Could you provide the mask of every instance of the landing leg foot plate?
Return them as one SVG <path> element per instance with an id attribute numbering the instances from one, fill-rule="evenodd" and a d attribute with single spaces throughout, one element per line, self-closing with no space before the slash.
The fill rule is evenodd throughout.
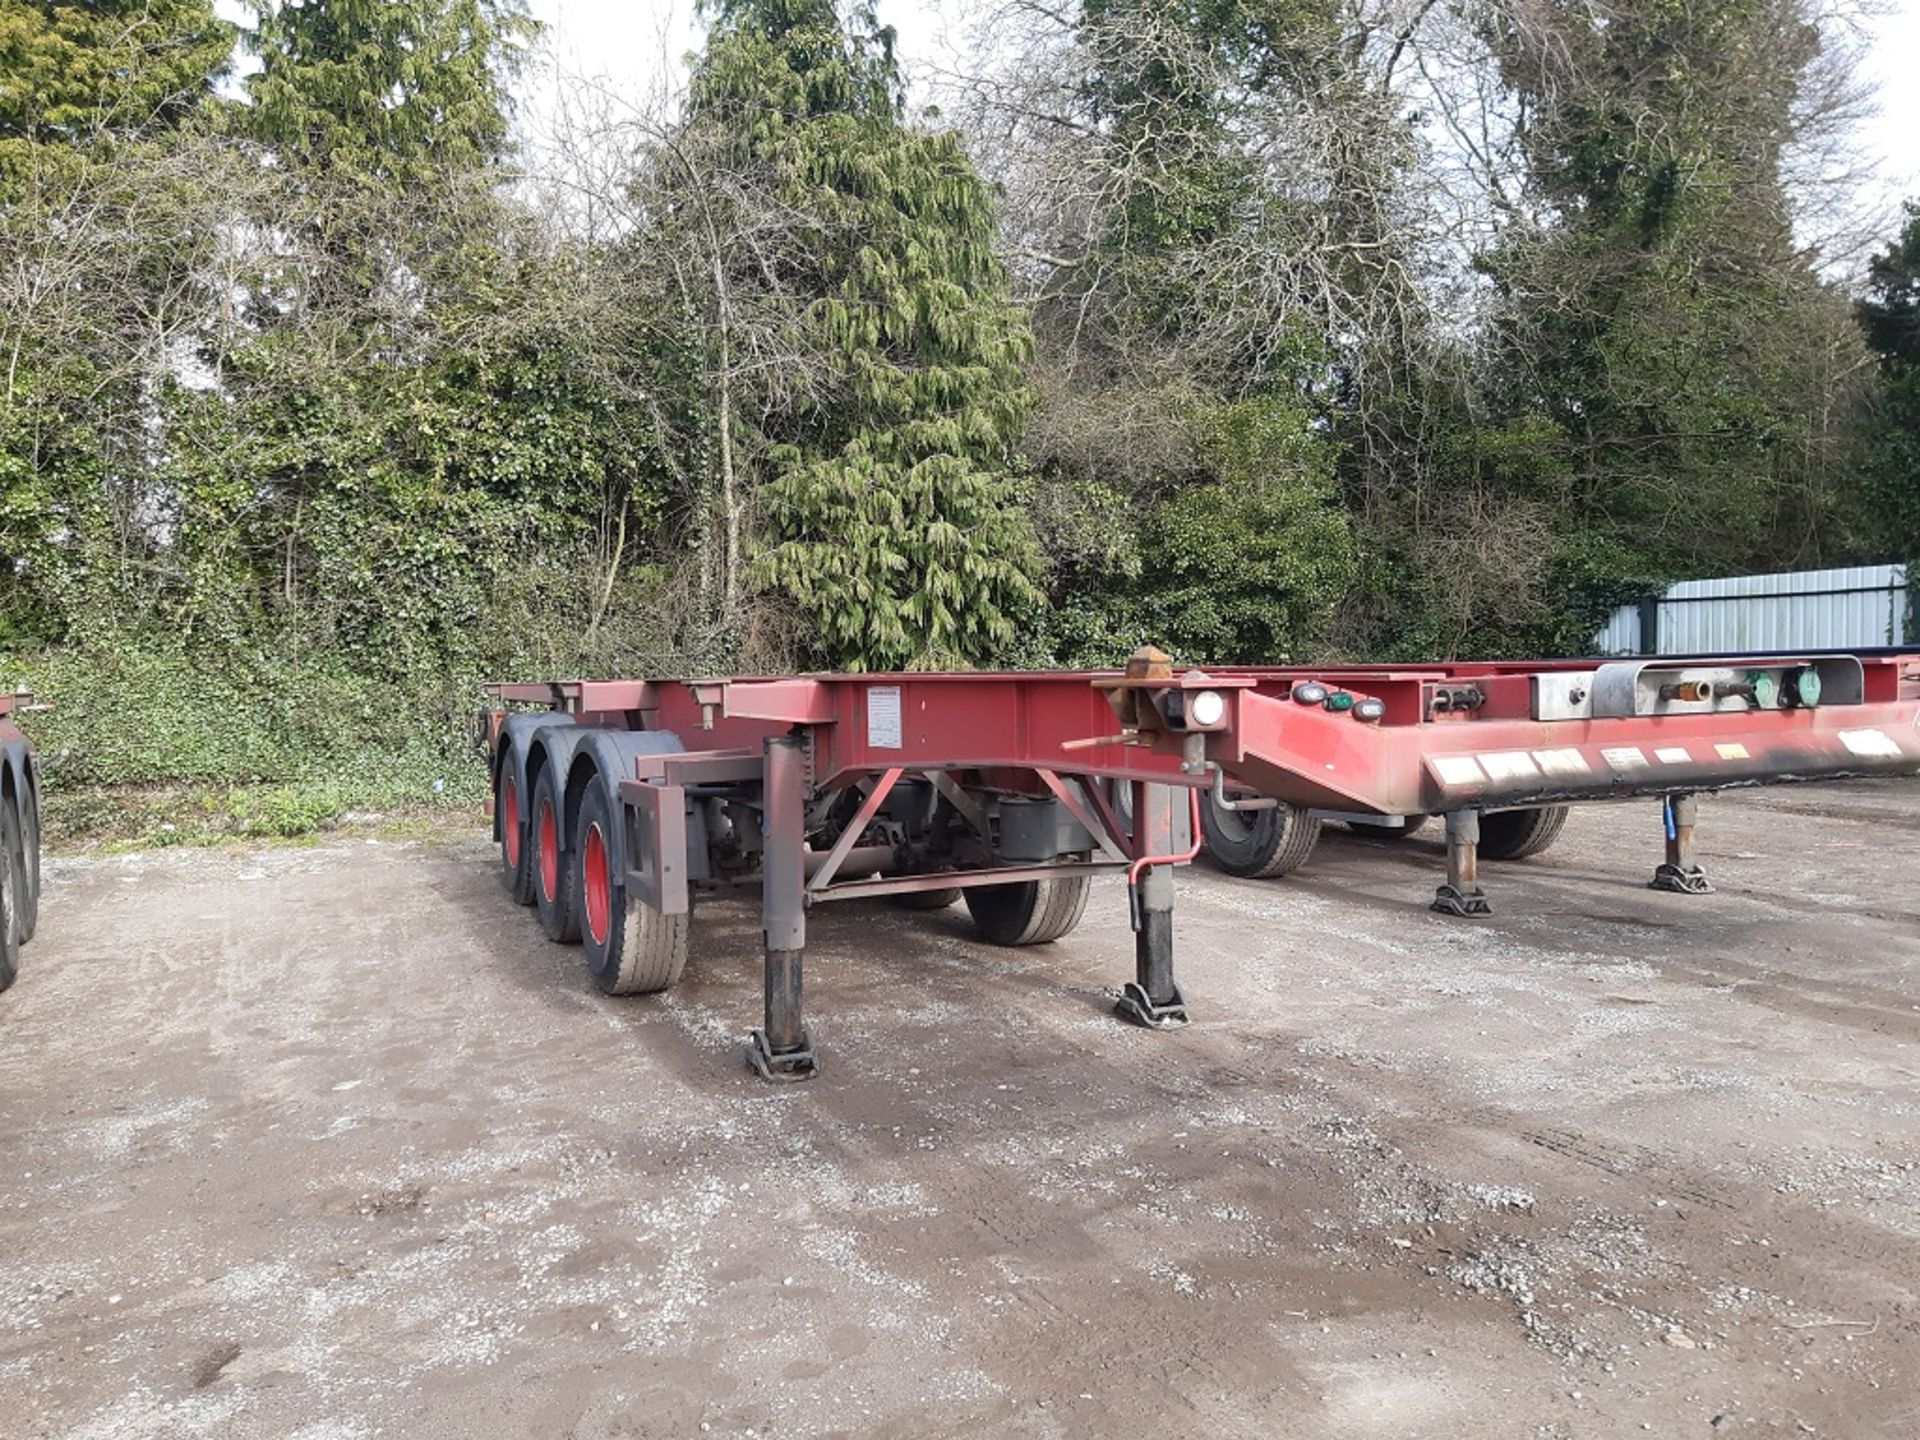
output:
<path id="1" fill-rule="evenodd" d="M 1686 868 L 1670 863 L 1664 863 L 1657 867 L 1648 887 L 1657 890 L 1696 895 L 1713 893 L 1713 887 L 1700 866 Z"/>
<path id="2" fill-rule="evenodd" d="M 1483 917 L 1492 915 L 1491 906 L 1483 890 L 1478 887 L 1463 890 L 1450 884 L 1443 884 L 1437 888 L 1436 895 L 1430 908 L 1439 913 L 1462 917 Z"/>
<path id="3" fill-rule="evenodd" d="M 746 1062 L 762 1079 L 772 1083 L 794 1083 L 810 1080 L 818 1073 L 818 1062 L 809 1031 L 802 1030 L 802 1048 L 781 1053 L 773 1051 L 764 1031 L 755 1028 L 744 1048 Z"/>
<path id="4" fill-rule="evenodd" d="M 1115 1007 L 1116 1014 L 1142 1026 L 1155 1029 L 1171 1029 L 1183 1027 L 1190 1021 L 1183 994 L 1177 985 L 1172 988 L 1172 999 L 1159 1003 L 1154 1002 L 1143 987 L 1136 982 L 1128 982 L 1123 988 Z"/>

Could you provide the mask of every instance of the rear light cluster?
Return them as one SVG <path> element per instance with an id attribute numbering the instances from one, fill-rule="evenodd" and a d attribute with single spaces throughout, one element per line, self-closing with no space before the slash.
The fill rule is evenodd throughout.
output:
<path id="1" fill-rule="evenodd" d="M 1385 703 L 1378 698 L 1357 696 L 1342 689 L 1331 688 L 1319 682 L 1304 681 L 1293 684 L 1290 694 L 1295 702 L 1304 705 L 1317 705 L 1333 713 L 1347 712 L 1356 720 L 1368 723 L 1378 723 L 1385 715 Z"/>

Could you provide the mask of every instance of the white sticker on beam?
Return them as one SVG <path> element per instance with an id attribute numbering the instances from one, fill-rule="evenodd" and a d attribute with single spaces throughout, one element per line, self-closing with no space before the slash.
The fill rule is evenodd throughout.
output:
<path id="1" fill-rule="evenodd" d="M 1715 751 L 1721 760 L 1741 760 L 1751 758 L 1749 752 L 1743 743 L 1736 742 L 1725 742 L 1715 744 Z"/>
<path id="2" fill-rule="evenodd" d="M 1435 757 L 1432 762 L 1434 769 L 1444 785 L 1455 786 L 1481 783 L 1486 778 L 1475 758 L 1469 755 Z"/>
<path id="3" fill-rule="evenodd" d="M 1691 763 L 1692 758 L 1690 752 L 1684 747 L 1658 747 L 1655 751 L 1656 759 L 1665 764 L 1684 764 Z"/>
<path id="4" fill-rule="evenodd" d="M 1539 773 L 1531 757 L 1525 751 L 1480 753 L 1478 761 L 1492 780 L 1521 780 L 1537 778 Z"/>
<path id="5" fill-rule="evenodd" d="M 1548 775 L 1585 775 L 1590 773 L 1590 768 L 1583 754 L 1578 748 L 1568 748 L 1534 751 L 1533 757 L 1542 772 Z"/>
<path id="6" fill-rule="evenodd" d="M 1645 768 L 1648 763 L 1643 752 L 1638 747 L 1608 747 L 1602 749 L 1601 754 L 1606 763 L 1616 770 L 1627 770 Z"/>
<path id="7" fill-rule="evenodd" d="M 903 741 L 901 691 L 898 686 L 871 686 L 866 693 L 867 721 L 867 743 L 870 748 L 901 749 Z"/>
<path id="8" fill-rule="evenodd" d="M 1859 729 L 1840 731 L 1838 737 L 1848 750 L 1857 755 L 1865 757 L 1898 757 L 1903 753 L 1897 743 L 1881 729 Z"/>

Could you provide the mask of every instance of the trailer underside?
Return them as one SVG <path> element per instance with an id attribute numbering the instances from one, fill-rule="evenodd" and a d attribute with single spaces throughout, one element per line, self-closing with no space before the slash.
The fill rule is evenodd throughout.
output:
<path id="1" fill-rule="evenodd" d="M 556 941 L 579 941 L 598 984 L 613 994 L 668 988 L 685 966 L 693 897 L 701 888 L 757 884 L 762 898 L 766 1014 L 746 1053 L 766 1079 L 806 1079 L 818 1063 L 803 1011 L 806 911 L 816 903 L 880 895 L 915 909 L 965 902 L 983 936 L 1003 945 L 1046 943 L 1077 924 L 1094 874 L 1124 874 L 1136 941 L 1135 970 L 1116 1007 L 1125 1018 L 1159 1029 L 1184 1024 L 1188 1006 L 1174 975 L 1173 870 L 1205 845 L 1235 874 L 1277 876 L 1303 863 L 1326 815 L 1391 835 L 1435 813 L 1446 817 L 1448 870 L 1432 908 L 1463 917 L 1488 913 L 1479 858 L 1521 858 L 1550 844 L 1569 803 L 1658 797 L 1666 848 L 1650 884 L 1687 894 L 1711 888 L 1693 850 L 1698 792 L 1750 785 L 1920 772 L 1920 654 L 1870 653 L 1371 667 L 1176 669 L 1149 647 L 1122 672 L 849 675 L 585 681 L 493 686 L 503 705 L 480 718 L 494 781 L 495 826 L 506 884 Z"/>

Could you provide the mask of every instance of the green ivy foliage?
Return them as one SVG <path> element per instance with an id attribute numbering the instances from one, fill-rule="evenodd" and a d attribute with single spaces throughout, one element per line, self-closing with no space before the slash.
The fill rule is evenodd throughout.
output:
<path id="1" fill-rule="evenodd" d="M 1146 637 L 1184 660 L 1201 663 L 1272 663 L 1319 650 L 1338 606 L 1356 579 L 1356 554 L 1336 477 L 1336 455 L 1307 411 L 1297 403 L 1271 395 L 1206 408 L 1194 417 L 1197 473 L 1169 486 L 1139 520 L 1134 565 L 1105 567 L 1078 577 L 1040 631 L 1066 661 L 1084 665 L 1116 665 Z"/>

